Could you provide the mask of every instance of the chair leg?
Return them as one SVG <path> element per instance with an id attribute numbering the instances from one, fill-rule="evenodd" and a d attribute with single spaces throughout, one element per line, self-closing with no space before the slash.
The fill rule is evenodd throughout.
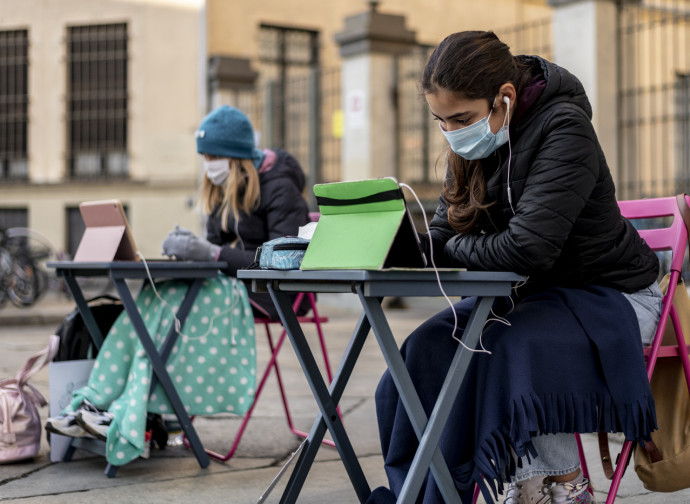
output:
<path id="1" fill-rule="evenodd" d="M 476 504 L 478 500 L 480 493 L 479 485 L 475 484 L 473 493 L 472 504 Z"/>
<path id="2" fill-rule="evenodd" d="M 581 439 L 579 433 L 575 433 L 575 436 L 577 445 L 578 453 L 580 461 L 581 469 L 585 478 L 589 479 L 589 472 L 583 447 Z"/>
<path id="3" fill-rule="evenodd" d="M 213 458 L 224 462 L 232 458 L 246 429 L 271 370 L 274 368 L 288 427 L 291 432 L 299 437 L 306 438 L 309 434 L 299 430 L 294 426 L 289 407 L 287 396 L 277 360 L 278 354 L 285 340 L 287 333 L 284 328 L 276 344 L 274 344 L 272 334 L 268 323 L 264 323 L 271 356 L 258 385 L 252 404 L 246 413 L 236 434 L 232 445 L 228 452 L 224 455 L 205 448 L 206 453 Z M 330 383 L 333 379 L 324 338 L 313 294 L 309 293 L 314 319 L 325 364 L 325 368 Z M 300 305 L 303 294 L 299 294 L 295 302 L 295 309 Z M 336 446 L 331 440 L 323 439 L 323 443 L 330 446 Z M 183 436 L 184 445 L 189 447 L 188 440 Z M 340 408 L 338 407 L 338 413 L 340 416 Z"/>
<path id="4" fill-rule="evenodd" d="M 277 360 L 274 360 L 273 366 L 275 370 L 281 396 L 288 426 L 292 433 L 305 439 L 309 434 L 295 428 L 292 419 L 289 409 L 287 397 L 285 393 Z M 286 336 L 286 331 L 283 329 L 274 353 L 276 356 L 282 345 Z M 329 368 L 327 355 L 323 346 L 323 340 L 322 343 L 322 349 L 326 358 L 326 363 L 328 374 L 329 382 L 332 380 Z M 325 438 L 322 443 L 333 447 L 336 445 L 331 441 Z M 338 407 L 338 413 L 340 416 L 340 411 Z"/>
<path id="5" fill-rule="evenodd" d="M 311 304 L 311 308 L 314 318 L 314 324 L 315 324 L 324 361 L 325 368 L 329 383 L 333 382 L 333 377 L 330 365 L 330 361 L 328 356 L 325 339 L 323 333 L 319 315 L 316 306 L 315 298 L 313 293 L 307 293 Z M 339 416 L 342 418 L 339 405 L 336 409 Z"/>
<path id="6" fill-rule="evenodd" d="M 248 423 L 252 415 L 262 391 L 273 367 L 277 365 L 277 354 L 276 347 L 274 347 L 271 334 L 270 329 L 268 324 L 264 324 L 271 353 L 271 357 L 265 369 L 255 393 L 254 400 L 252 404 L 245 414 L 241 424 L 236 434 L 232 445 L 229 450 L 225 455 L 206 449 L 205 450 L 208 455 L 213 458 L 224 462 L 230 459 L 234 454 L 244 433 Z M 282 382 L 278 369 L 277 372 L 278 381 L 281 393 L 284 397 Z M 287 405 L 283 399 L 288 420 L 290 427 L 292 424 Z M 187 439 L 183 437 L 184 444 L 189 447 Z M 277 348 L 279 350 L 282 343 L 282 337 Z"/>
<path id="7" fill-rule="evenodd" d="M 615 500 L 619 487 L 631 454 L 632 446 L 632 441 L 625 441 L 619 456 L 618 462 L 615 468 L 614 474 L 605 503 L 608 504 L 613 504 Z"/>

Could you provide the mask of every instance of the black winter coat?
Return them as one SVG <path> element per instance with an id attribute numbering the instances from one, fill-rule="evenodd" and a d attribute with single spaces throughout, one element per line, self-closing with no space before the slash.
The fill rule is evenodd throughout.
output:
<path id="1" fill-rule="evenodd" d="M 222 272 L 236 278 L 237 270 L 247 267 L 254 261 L 257 248 L 267 241 L 279 237 L 298 234 L 298 228 L 309 221 L 308 207 L 302 196 L 302 192 L 305 186 L 305 176 L 298 161 L 288 152 L 279 149 L 274 151 L 276 155 L 273 165 L 269 170 L 259 171 L 260 197 L 259 207 L 249 215 L 240 211 L 239 223 L 230 214 L 226 231 L 222 227 L 222 211 L 217 207 L 207 221 L 207 240 L 222 246 L 218 260 L 228 262 L 228 267 Z M 278 315 L 270 296 L 265 293 L 254 293 L 248 288 L 250 301 L 256 315 L 277 319 Z M 297 313 L 302 314 L 308 310 L 308 299 L 306 295 Z M 240 235 L 234 247 L 232 245 Z"/>
<path id="2" fill-rule="evenodd" d="M 478 270 L 508 270 L 529 276 L 530 291 L 548 286 L 577 287 L 588 285 L 602 285 L 629 293 L 648 286 L 657 279 L 659 265 L 657 257 L 641 238 L 630 222 L 621 216 L 616 200 L 614 183 L 591 122 L 591 107 L 579 80 L 563 68 L 537 57 L 521 57 L 536 73 L 542 72 L 547 83 L 541 95 L 510 126 L 511 149 L 510 184 L 514 216 L 507 197 L 509 149 L 507 143 L 482 162 L 487 184 L 486 201 L 492 203 L 477 232 L 457 235 L 447 220 L 448 203 L 442 196 L 430 227 L 438 263 Z"/>
<path id="3" fill-rule="evenodd" d="M 239 223 L 230 215 L 228 221 L 228 231 L 223 231 L 221 224 L 221 210 L 217 207 L 207 221 L 207 240 L 222 247 L 218 260 L 228 262 L 228 268 L 222 271 L 230 276 L 236 277 L 237 270 L 249 266 L 254 260 L 257 248 L 265 242 L 275 238 L 289 235 L 296 236 L 299 228 L 309 221 L 308 207 L 302 195 L 305 185 L 305 176 L 297 160 L 285 150 L 275 150 L 276 156 L 272 169 L 259 173 L 260 191 L 260 205 L 250 216 L 240 211 Z M 239 235 L 239 240 L 235 247 L 230 246 Z"/>

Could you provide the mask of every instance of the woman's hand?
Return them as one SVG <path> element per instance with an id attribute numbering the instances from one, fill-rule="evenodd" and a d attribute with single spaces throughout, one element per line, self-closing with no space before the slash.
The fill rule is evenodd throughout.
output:
<path id="1" fill-rule="evenodd" d="M 163 254 L 182 260 L 205 261 L 215 261 L 220 250 L 220 246 L 213 244 L 206 240 L 197 236 L 190 231 L 177 226 L 168 235 L 162 243 Z"/>

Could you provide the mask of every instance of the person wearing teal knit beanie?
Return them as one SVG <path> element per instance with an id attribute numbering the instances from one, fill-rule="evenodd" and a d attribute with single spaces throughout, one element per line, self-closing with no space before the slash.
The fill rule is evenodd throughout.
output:
<path id="1" fill-rule="evenodd" d="M 204 154 L 216 157 L 251 159 L 258 169 L 263 159 L 263 152 L 255 147 L 255 141 L 254 130 L 248 117 L 238 109 L 224 104 L 210 113 L 205 117 L 196 133 L 197 153 Z"/>
<path id="2" fill-rule="evenodd" d="M 223 261 L 228 265 L 222 271 L 229 276 L 236 277 L 236 271 L 251 264 L 257 248 L 270 239 L 297 234 L 298 228 L 309 221 L 308 208 L 302 194 L 305 187 L 305 177 L 299 162 L 284 149 L 259 149 L 256 145 L 256 136 L 251 121 L 242 110 L 223 104 L 204 116 L 195 134 L 197 151 L 203 158 L 204 176 L 201 182 L 201 202 L 204 213 L 208 215 L 205 239 L 190 231 L 175 227 L 164 240 L 162 246 L 164 254 L 184 260 Z M 268 295 L 249 293 L 256 313 L 265 316 L 278 316 Z"/>

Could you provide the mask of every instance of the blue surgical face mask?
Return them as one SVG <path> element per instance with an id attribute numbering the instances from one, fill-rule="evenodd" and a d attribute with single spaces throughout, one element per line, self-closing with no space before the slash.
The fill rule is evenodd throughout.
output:
<path id="1" fill-rule="evenodd" d="M 486 158 L 497 149 L 506 143 L 509 137 L 508 126 L 508 113 L 506 113 L 503 126 L 495 135 L 491 130 L 489 121 L 492 111 L 488 116 L 480 120 L 469 126 L 451 131 L 445 131 L 439 122 L 440 128 L 454 152 L 465 159 L 470 160 L 474 160 Z"/>

